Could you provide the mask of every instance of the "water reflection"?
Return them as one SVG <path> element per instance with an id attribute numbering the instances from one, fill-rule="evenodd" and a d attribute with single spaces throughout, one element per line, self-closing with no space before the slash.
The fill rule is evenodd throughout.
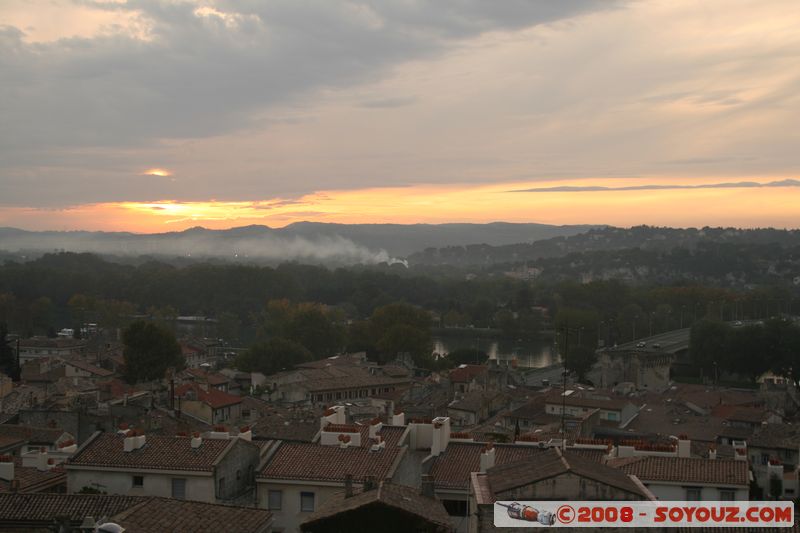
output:
<path id="1" fill-rule="evenodd" d="M 453 337 L 434 337 L 434 354 L 445 355 L 450 352 L 460 349 L 468 349 L 486 352 L 490 359 L 494 359 L 500 362 L 516 360 L 518 367 L 539 368 L 548 366 L 560 362 L 560 357 L 556 353 L 552 343 L 545 340 L 539 341 L 523 341 Z"/>

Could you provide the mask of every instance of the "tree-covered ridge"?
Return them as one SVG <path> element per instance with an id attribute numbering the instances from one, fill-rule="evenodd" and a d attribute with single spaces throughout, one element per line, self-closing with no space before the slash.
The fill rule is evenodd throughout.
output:
<path id="1" fill-rule="evenodd" d="M 800 246 L 800 230 L 716 228 L 678 228 L 637 226 L 630 228 L 606 227 L 593 229 L 576 235 L 556 237 L 535 242 L 496 246 L 489 244 L 432 248 L 408 256 L 411 265 L 449 265 L 454 266 L 512 264 L 564 257 L 573 254 L 602 253 L 615 253 L 621 250 L 637 249 L 646 252 L 652 252 L 656 255 L 675 250 L 683 250 L 691 255 L 697 249 L 704 260 L 709 258 L 701 252 L 716 245 L 730 245 L 734 247 L 760 247 L 797 250 Z"/>

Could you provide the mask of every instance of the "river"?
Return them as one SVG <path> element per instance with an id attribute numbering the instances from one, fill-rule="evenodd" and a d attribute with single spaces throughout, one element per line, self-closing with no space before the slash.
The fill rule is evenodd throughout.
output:
<path id="1" fill-rule="evenodd" d="M 560 362 L 560 358 L 554 351 L 552 341 L 545 340 L 533 341 L 527 341 L 491 338 L 484 339 L 472 337 L 448 336 L 437 336 L 433 337 L 434 345 L 434 354 L 445 355 L 451 351 L 459 349 L 473 349 L 486 352 L 490 359 L 498 360 L 499 362 L 517 360 L 517 367 L 536 368 L 542 368 Z"/>

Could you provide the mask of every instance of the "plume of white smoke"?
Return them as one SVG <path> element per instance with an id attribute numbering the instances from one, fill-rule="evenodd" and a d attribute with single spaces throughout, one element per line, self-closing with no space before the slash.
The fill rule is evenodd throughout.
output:
<path id="1" fill-rule="evenodd" d="M 142 235 L 123 233 L 55 232 L 30 233 L 26 232 L 0 233 L 0 249 L 12 252 L 27 251 L 47 252 L 56 250 L 130 256 L 149 255 L 178 257 L 209 257 L 233 260 L 300 261 L 358 264 L 400 263 L 408 266 L 406 261 L 391 257 L 385 249 L 373 250 L 340 236 L 322 236 L 313 238 L 297 237 L 286 237 L 269 234 L 250 236 L 235 236 L 213 231 L 200 230 L 177 233 Z"/>

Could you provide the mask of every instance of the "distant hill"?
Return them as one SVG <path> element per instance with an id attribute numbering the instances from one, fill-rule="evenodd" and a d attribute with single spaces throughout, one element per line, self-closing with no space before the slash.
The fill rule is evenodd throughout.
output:
<path id="1" fill-rule="evenodd" d="M 300 222 L 281 228 L 254 225 L 223 230 L 212 230 L 198 227 L 179 232 L 140 234 L 124 232 L 50 231 L 35 232 L 11 228 L 0 228 L 0 250 L 8 252 L 30 252 L 34 254 L 55 251 L 90 252 L 109 255 L 134 256 L 210 257 L 237 260 L 332 262 L 340 264 L 392 262 L 422 249 L 479 244 L 500 246 L 515 243 L 528 243 L 560 236 L 573 236 L 597 226 L 557 226 L 541 224 L 517 224 L 500 222 L 487 224 L 418 224 L 410 225 L 388 224 L 335 224 Z"/>
<path id="2" fill-rule="evenodd" d="M 636 249 L 655 252 L 666 252 L 678 249 L 692 250 L 700 244 L 715 243 L 737 245 L 772 245 L 786 248 L 800 246 L 800 230 L 714 228 L 688 229 L 642 226 L 628 228 L 605 227 L 591 229 L 582 233 L 569 236 L 561 236 L 529 243 L 523 243 L 495 246 L 485 244 L 431 248 L 408 256 L 409 265 L 424 265 L 476 266 L 483 265 L 510 264 L 562 257 L 572 254 Z"/>

